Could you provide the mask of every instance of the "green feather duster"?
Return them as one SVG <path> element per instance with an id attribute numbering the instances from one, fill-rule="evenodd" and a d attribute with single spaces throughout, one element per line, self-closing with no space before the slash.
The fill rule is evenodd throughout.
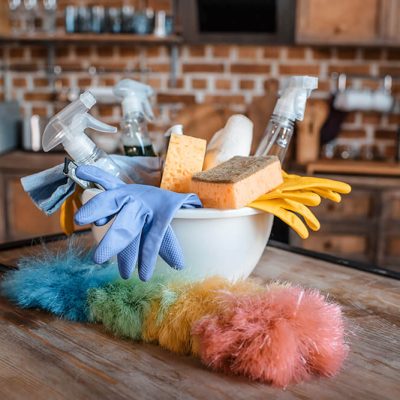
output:
<path id="1" fill-rule="evenodd" d="M 90 290 L 88 294 L 88 300 L 90 315 L 93 320 L 99 322 L 103 323 L 106 328 L 118 336 L 128 337 L 136 340 L 141 339 L 142 328 L 145 317 L 150 310 L 150 303 L 159 296 L 163 287 L 166 282 L 166 276 L 153 276 L 152 280 L 144 283 L 135 277 L 125 281 L 117 281 L 107 285 L 102 288 Z"/>

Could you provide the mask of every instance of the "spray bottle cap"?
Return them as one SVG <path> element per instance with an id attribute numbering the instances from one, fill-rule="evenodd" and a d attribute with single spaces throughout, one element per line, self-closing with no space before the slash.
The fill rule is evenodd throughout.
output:
<path id="1" fill-rule="evenodd" d="M 287 118 L 293 121 L 298 120 L 303 120 L 305 111 L 306 102 L 312 91 L 318 87 L 318 78 L 309 76 L 293 76 L 288 79 L 287 83 L 282 91 L 281 97 L 278 100 L 273 113 L 275 115 Z"/>
<path id="2" fill-rule="evenodd" d="M 142 112 L 148 121 L 152 121 L 154 118 L 154 116 L 149 99 L 154 93 L 153 89 L 148 85 L 144 84 L 140 82 L 128 79 L 122 79 L 118 84 L 114 86 L 114 95 L 117 97 L 122 98 L 122 103 L 123 115 L 126 116 L 134 112 Z"/>
<path id="3" fill-rule="evenodd" d="M 183 125 L 181 124 L 176 124 L 171 127 L 165 132 L 164 137 L 169 137 L 173 134 L 179 135 L 183 135 Z"/>
<path id="4" fill-rule="evenodd" d="M 85 91 L 78 99 L 71 103 L 58 113 L 51 118 L 44 131 L 42 139 L 42 146 L 44 151 L 47 152 L 62 143 L 65 150 L 71 157 L 74 161 L 79 162 L 91 156 L 96 147 L 95 143 L 84 133 L 85 129 L 90 128 L 102 132 L 116 133 L 117 129 L 98 120 L 86 112 L 97 102 L 94 96 L 89 91 Z"/>

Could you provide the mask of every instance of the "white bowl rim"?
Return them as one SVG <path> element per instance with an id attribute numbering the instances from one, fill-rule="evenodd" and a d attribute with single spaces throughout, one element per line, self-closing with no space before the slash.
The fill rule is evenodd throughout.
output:
<path id="1" fill-rule="evenodd" d="M 182 209 L 178 210 L 174 216 L 174 219 L 216 219 L 237 217 L 241 217 L 255 215 L 263 213 L 263 211 L 248 207 L 245 207 L 237 209 L 228 209 L 202 208 Z"/>

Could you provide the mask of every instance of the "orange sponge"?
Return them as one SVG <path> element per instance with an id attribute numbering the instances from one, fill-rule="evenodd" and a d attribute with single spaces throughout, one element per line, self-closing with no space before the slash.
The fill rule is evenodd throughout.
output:
<path id="1" fill-rule="evenodd" d="M 189 136 L 172 134 L 170 138 L 163 174 L 160 187 L 169 190 L 182 193 L 190 193 L 190 181 L 193 174 L 202 171 L 206 148 L 206 140 L 196 138 Z"/>
<path id="2" fill-rule="evenodd" d="M 211 169 L 195 174 L 192 178 L 190 188 L 192 192 L 197 194 L 202 201 L 205 207 L 225 209 L 240 208 L 245 206 L 262 195 L 274 189 L 278 186 L 283 183 L 281 165 L 277 157 L 273 156 L 247 157 L 236 156 L 225 162 Z"/>

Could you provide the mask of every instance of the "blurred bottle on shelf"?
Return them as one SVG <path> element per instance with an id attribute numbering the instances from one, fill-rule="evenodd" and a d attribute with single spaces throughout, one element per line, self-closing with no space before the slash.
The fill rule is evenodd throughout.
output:
<path id="1" fill-rule="evenodd" d="M 75 33 L 78 31 L 77 28 L 77 17 L 78 11 L 77 7 L 73 6 L 67 6 L 65 9 L 64 13 L 65 27 L 65 31 L 68 33 Z"/>
<path id="2" fill-rule="evenodd" d="M 133 21 L 134 21 L 135 10 L 133 6 L 129 5 L 124 5 L 121 9 L 121 17 L 122 23 L 121 32 L 124 33 L 133 33 L 134 31 L 134 25 Z"/>
<path id="3" fill-rule="evenodd" d="M 36 28 L 36 23 L 38 16 L 38 4 L 37 0 L 23 0 L 24 10 L 23 26 L 23 30 L 27 33 L 31 33 L 35 32 Z"/>
<path id="4" fill-rule="evenodd" d="M 160 37 L 168 36 L 173 34 L 173 18 L 172 16 L 167 14 L 166 11 L 158 11 L 155 15 L 154 35 Z"/>
<path id="5" fill-rule="evenodd" d="M 76 26 L 77 32 L 82 33 L 90 33 L 92 28 L 91 13 L 90 7 L 84 6 L 78 6 Z"/>
<path id="6" fill-rule="evenodd" d="M 57 4 L 57 0 L 44 0 L 42 1 L 43 9 L 41 15 L 41 27 L 44 33 L 54 33 L 56 30 L 56 24 Z"/>
<path id="7" fill-rule="evenodd" d="M 111 33 L 121 33 L 122 29 L 122 17 L 121 8 L 115 7 L 108 7 L 107 9 L 106 7 L 105 20 L 105 31 Z"/>
<path id="8" fill-rule="evenodd" d="M 166 20 L 166 12 L 164 11 L 159 11 L 156 13 L 155 20 L 154 35 L 158 36 L 159 37 L 163 37 L 167 35 Z"/>
<path id="9" fill-rule="evenodd" d="M 144 9 L 146 10 L 142 10 L 135 13 L 133 22 L 134 32 L 135 33 L 139 35 L 144 35 L 152 33 L 154 29 L 154 13 L 152 9 Z"/>
<path id="10" fill-rule="evenodd" d="M 65 24 L 65 31 L 68 33 L 114 33 L 118 34 L 122 33 L 144 35 L 154 34 L 157 36 L 162 37 L 173 34 L 173 17 L 164 11 L 159 11 L 155 14 L 153 9 L 147 7 L 147 2 L 142 2 L 138 9 L 131 5 L 131 2 L 125 1 L 120 8 L 114 6 L 106 7 L 96 4 L 89 6 L 75 6 L 71 5 L 66 7 L 64 16 Z M 35 0 L 25 0 L 28 1 L 37 1 Z M 17 2 L 22 0 L 13 0 Z M 57 1 L 55 0 L 46 0 L 49 1 Z"/>
<path id="11" fill-rule="evenodd" d="M 91 29 L 90 29 L 92 33 L 103 33 L 105 30 L 105 8 L 102 6 L 92 6 L 91 9 Z"/>
<path id="12" fill-rule="evenodd" d="M 22 2 L 21 0 L 8 0 L 9 11 L 10 17 L 10 26 L 12 34 L 16 34 L 20 32 L 22 27 L 21 24 L 23 11 L 24 13 Z"/>

